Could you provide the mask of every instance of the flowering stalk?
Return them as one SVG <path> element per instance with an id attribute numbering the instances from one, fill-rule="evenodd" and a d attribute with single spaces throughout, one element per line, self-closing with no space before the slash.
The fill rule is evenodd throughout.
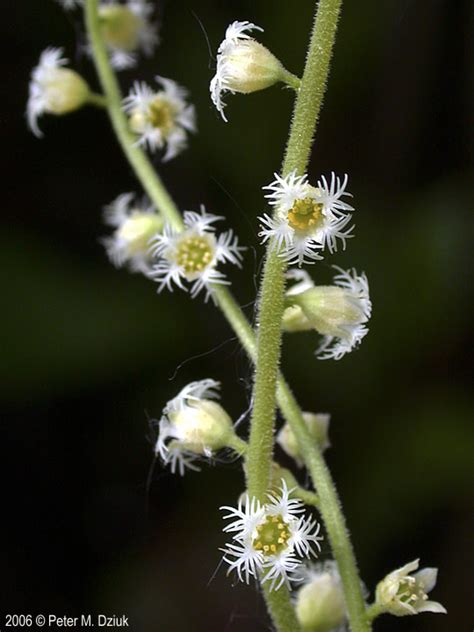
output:
<path id="1" fill-rule="evenodd" d="M 163 185 L 158 175 L 142 150 L 136 146 L 136 138 L 130 129 L 128 119 L 122 108 L 122 97 L 117 79 L 111 67 L 106 47 L 101 32 L 98 10 L 98 0 L 85 0 L 85 20 L 96 68 L 107 102 L 107 109 L 112 125 L 123 151 L 134 170 L 139 175 L 144 189 L 150 198 L 163 213 L 171 224 L 178 229 L 183 228 L 183 222 L 179 211 Z"/>
<path id="2" fill-rule="evenodd" d="M 247 465 L 249 494 L 261 498 L 269 485 L 270 470 L 272 459 L 276 393 L 281 343 L 281 325 L 284 307 L 285 263 L 269 245 L 262 281 L 259 315 L 259 329 L 253 412 Z M 318 490 L 321 511 L 342 580 L 351 628 L 353 632 L 365 632 L 371 628 L 366 617 L 363 597 L 355 559 L 336 490 L 319 449 L 312 443 L 301 412 L 289 387 L 281 377 L 278 384 L 278 395 L 281 409 L 290 422 L 306 463 Z M 342 0 L 320 0 L 315 20 L 305 68 L 295 106 L 293 119 L 282 170 L 283 177 L 294 170 L 298 174 L 303 174 L 307 165 L 325 90 Z M 276 611 L 278 596 L 267 595 L 270 608 Z"/>
<path id="3" fill-rule="evenodd" d="M 284 416 L 290 424 L 300 445 L 301 451 L 314 481 L 317 481 L 322 513 L 340 570 L 353 630 L 359 632 L 367 630 L 362 613 L 364 608 L 357 571 L 344 521 L 330 475 L 319 452 L 312 441 L 297 403 L 288 385 L 280 374 L 278 378 L 278 402 Z M 111 122 L 123 151 L 147 194 L 170 224 L 181 230 L 184 226 L 180 213 L 142 149 L 136 146 L 136 138 L 130 130 L 127 118 L 122 109 L 122 96 L 101 35 L 97 9 L 98 0 L 85 0 L 86 26 L 98 75 L 107 101 L 107 108 Z M 314 70 L 318 63 L 317 55 L 309 56 L 307 65 L 319 79 L 317 86 L 313 86 L 312 96 L 307 92 L 306 83 L 301 90 L 295 107 L 294 134 L 300 136 L 301 143 L 288 144 L 285 169 L 300 168 L 306 163 L 318 113 L 322 100 L 339 8 L 340 0 L 323 0 L 316 21 L 313 40 L 317 37 L 322 45 L 318 53 L 320 66 Z M 218 286 L 213 290 L 216 301 L 250 358 L 256 362 L 257 350 L 255 333 L 227 287 Z M 291 630 L 295 632 L 298 628 L 288 597 L 287 591 L 279 590 L 271 596 L 273 616 L 280 630 Z M 283 312 L 283 289 L 282 285 L 281 310 Z M 311 118 L 314 124 L 307 126 Z M 331 21 L 334 25 L 331 33 Z M 302 116 L 306 109 L 306 117 Z"/>

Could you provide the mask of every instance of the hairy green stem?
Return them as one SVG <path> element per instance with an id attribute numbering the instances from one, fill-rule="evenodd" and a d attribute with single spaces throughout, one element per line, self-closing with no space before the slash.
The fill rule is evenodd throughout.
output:
<path id="1" fill-rule="evenodd" d="M 368 632 L 372 628 L 367 620 L 361 582 L 359 576 L 356 561 L 338 494 L 330 473 L 322 455 L 311 436 L 302 416 L 301 410 L 290 388 L 282 376 L 278 384 L 278 402 L 283 414 L 290 424 L 298 443 L 299 447 L 317 490 L 319 501 L 319 507 L 331 545 L 332 552 L 337 563 L 343 587 L 348 616 L 352 632 Z"/>
<path id="2" fill-rule="evenodd" d="M 256 371 L 254 387 L 254 404 L 247 463 L 249 495 L 262 499 L 269 484 L 273 450 L 274 423 L 276 408 L 276 389 L 282 337 L 281 324 L 284 308 L 285 264 L 269 244 L 262 280 L 258 322 L 259 326 Z M 289 420 L 318 492 L 321 510 L 335 558 L 338 564 L 344 589 L 350 624 L 353 632 L 365 632 L 369 629 L 356 563 L 342 511 L 335 487 L 319 450 L 311 440 L 299 408 L 289 388 L 281 379 L 277 387 L 281 410 Z M 301 175 L 306 170 L 326 86 L 342 0 L 320 0 L 316 15 L 305 67 L 294 109 L 294 114 L 281 174 L 286 175 L 293 171 Z M 267 596 L 272 614 L 276 607 Z"/>
<path id="3" fill-rule="evenodd" d="M 357 594 L 361 589 L 349 539 L 334 487 L 322 457 L 310 437 L 298 406 L 284 378 L 278 375 L 278 402 L 284 416 L 291 425 L 314 480 L 321 490 L 321 470 L 323 482 L 321 498 L 321 510 L 341 573 L 353 631 L 360 632 L 370 629 L 355 622 L 362 619 L 361 613 L 362 596 Z M 97 12 L 97 0 L 86 0 L 86 25 L 98 74 L 105 96 L 107 108 L 112 125 L 124 153 L 147 194 L 169 223 L 178 228 L 184 227 L 179 211 L 144 152 L 136 144 L 136 138 L 129 130 L 127 118 L 121 108 L 122 97 L 117 80 L 108 60 L 107 52 L 102 40 Z M 257 355 L 256 336 L 244 314 L 227 288 L 218 285 L 213 293 L 219 306 L 250 358 L 255 362 Z M 316 68 L 315 73 L 320 79 L 314 100 L 303 86 L 295 109 L 294 132 L 299 138 L 298 142 L 309 151 L 313 132 L 307 133 L 306 119 L 296 115 L 298 110 L 316 111 L 312 115 L 317 118 L 322 99 L 327 74 Z M 275 603 L 269 604 L 273 611 L 274 620 L 280 630 L 295 632 L 298 627 L 286 596 L 281 590 L 272 595 L 281 595 Z M 330 7 L 321 7 L 313 34 L 313 40 L 318 31 L 326 44 L 330 38 L 327 16 L 338 11 L 339 2 L 325 2 Z M 286 172 L 294 168 L 303 171 L 307 158 L 302 160 L 298 151 L 289 142 L 285 162 Z M 326 45 L 320 53 L 328 67 L 330 54 Z M 314 58 L 307 61 L 307 68 L 314 66 Z"/>

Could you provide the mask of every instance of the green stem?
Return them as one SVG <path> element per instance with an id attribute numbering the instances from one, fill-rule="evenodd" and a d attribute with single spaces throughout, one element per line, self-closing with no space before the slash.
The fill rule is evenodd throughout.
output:
<path id="1" fill-rule="evenodd" d="M 236 435 L 234 435 L 228 439 L 227 443 L 227 447 L 231 448 L 237 455 L 242 456 L 247 452 L 247 443 Z"/>
<path id="2" fill-rule="evenodd" d="M 384 607 L 376 603 L 373 604 L 367 607 L 366 615 L 368 620 L 372 621 L 376 618 L 382 614 L 384 614 L 386 611 Z"/>
<path id="3" fill-rule="evenodd" d="M 278 401 L 283 414 L 290 424 L 298 443 L 299 447 L 312 478 L 316 485 L 319 501 L 319 507 L 330 542 L 334 558 L 337 563 L 344 591 L 346 605 L 352 632 L 369 632 L 371 627 L 367 620 L 361 582 L 358 572 L 357 565 L 346 523 L 337 491 L 328 468 L 320 451 L 314 443 L 302 416 L 301 411 L 292 392 L 282 376 L 278 384 Z"/>
<path id="4" fill-rule="evenodd" d="M 262 499 L 269 484 L 273 447 L 274 422 L 276 409 L 276 388 L 282 336 L 281 325 L 284 307 L 285 272 L 286 266 L 269 245 L 263 275 L 258 321 L 259 325 L 257 359 L 254 389 L 254 404 L 247 462 L 248 485 L 249 495 Z M 365 632 L 370 629 L 367 619 L 356 563 L 337 493 L 329 472 L 319 450 L 311 441 L 298 405 L 286 383 L 281 378 L 278 385 L 280 407 L 290 422 L 309 470 L 317 487 L 321 510 L 343 585 L 352 632 Z M 301 175 L 306 170 L 327 82 L 342 0 L 320 0 L 316 15 L 304 72 L 295 105 L 292 123 L 281 174 L 286 175 L 294 170 Z M 276 607 L 268 594 L 269 605 L 272 615 Z"/>
<path id="5" fill-rule="evenodd" d="M 301 79 L 297 76 L 290 72 L 285 69 L 283 72 L 282 81 L 295 90 L 295 91 L 299 90 L 301 83 Z"/>
<path id="6" fill-rule="evenodd" d="M 101 35 L 100 24 L 97 8 L 97 0 L 86 0 L 85 7 L 86 26 L 93 53 L 94 63 L 104 92 L 107 98 L 107 107 L 113 128 L 125 154 L 132 167 L 138 175 L 147 194 L 170 223 L 177 228 L 182 228 L 183 222 L 179 211 L 144 152 L 136 144 L 136 136 L 129 130 L 128 120 L 122 109 L 122 97 L 117 79 L 108 59 L 108 54 Z"/>
<path id="7" fill-rule="evenodd" d="M 88 96 L 87 102 L 91 105 L 101 108 L 107 108 L 107 100 L 105 96 L 91 92 L 90 92 Z"/>
<path id="8" fill-rule="evenodd" d="M 288 590 L 281 588 L 277 591 L 271 591 L 268 583 L 263 583 L 262 587 L 268 610 L 271 614 L 275 629 L 279 632 L 299 632 L 301 629 L 294 610 Z"/>

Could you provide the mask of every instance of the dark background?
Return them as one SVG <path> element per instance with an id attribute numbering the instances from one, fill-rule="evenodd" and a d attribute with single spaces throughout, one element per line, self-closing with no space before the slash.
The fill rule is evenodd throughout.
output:
<path id="1" fill-rule="evenodd" d="M 24 117 L 29 73 L 46 45 L 64 46 L 75 67 L 97 88 L 92 66 L 78 51 L 79 14 L 66 14 L 52 0 L 8 1 L 1 28 L 3 200 L 4 228 L 1 239 L 3 361 L 0 382 L 6 412 L 3 423 L 3 549 L 0 591 L 3 612 L 77 615 L 81 613 L 127 614 L 133 631 L 268 630 L 264 607 L 256 590 L 234 585 L 218 565 L 224 538 L 218 506 L 233 503 L 244 485 L 238 463 L 226 463 L 178 478 L 156 465 L 149 493 L 146 482 L 152 459 L 148 418 L 159 416 L 164 403 L 189 381 L 209 377 L 222 380 L 224 404 L 236 419 L 248 406 L 252 369 L 221 316 L 213 307 L 180 293 L 156 295 L 154 286 L 139 276 L 111 268 L 97 239 L 106 232 L 100 208 L 121 192 L 139 189 L 102 112 L 89 108 L 65 118 L 44 117 L 45 139 L 37 140 L 27 131 Z M 374 305 L 370 331 L 359 350 L 339 362 L 317 362 L 312 354 L 318 337 L 305 333 L 284 339 L 284 368 L 305 410 L 332 412 L 330 465 L 341 493 L 363 577 L 369 590 L 389 571 L 419 556 L 422 566 L 440 567 L 439 583 L 431 596 L 445 605 L 450 615 L 379 619 L 375 630 L 415 632 L 472 630 L 472 534 L 474 518 L 469 509 L 473 441 L 472 404 L 468 391 L 473 338 L 471 310 L 472 189 L 474 85 L 472 72 L 474 7 L 469 0 L 367 0 L 345 3 L 332 74 L 311 163 L 310 174 L 348 172 L 356 204 L 357 235 L 344 254 L 326 258 L 315 270 L 322 283 L 330 280 L 332 263 L 367 271 Z M 280 165 L 291 109 L 291 93 L 276 87 L 257 94 L 228 98 L 229 125 L 219 119 L 207 95 L 212 66 L 204 36 L 192 11 L 201 19 L 215 52 L 229 21 L 248 19 L 266 28 L 261 40 L 295 73 L 302 68 L 312 13 L 311 1 L 175 1 L 160 5 L 162 45 L 135 73 L 122 73 L 124 91 L 136 77 L 151 80 L 155 73 L 174 78 L 190 89 L 198 112 L 199 131 L 185 154 L 158 169 L 182 209 L 195 209 L 204 202 L 210 212 L 225 215 L 249 248 L 243 273 L 231 271 L 234 291 L 251 317 L 262 252 L 255 235 L 263 201 L 261 189 Z"/>

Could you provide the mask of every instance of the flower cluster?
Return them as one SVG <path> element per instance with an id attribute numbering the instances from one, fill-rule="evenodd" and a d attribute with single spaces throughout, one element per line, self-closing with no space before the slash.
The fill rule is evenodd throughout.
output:
<path id="1" fill-rule="evenodd" d="M 261 575 L 263 583 L 270 582 L 270 590 L 278 590 L 284 583 L 289 587 L 291 583 L 301 581 L 302 558 L 316 557 L 320 549 L 319 524 L 309 516 L 304 516 L 304 504 L 299 500 L 291 497 L 292 490 L 288 490 L 286 483 L 282 478 L 281 488 L 278 494 L 269 493 L 267 502 L 262 503 L 246 494 L 239 502 L 237 507 L 224 506 L 220 508 L 228 512 L 223 520 L 233 520 L 224 527 L 224 532 L 233 533 L 232 541 L 223 549 L 225 562 L 229 565 L 229 572 L 235 571 L 241 582 L 249 583 L 250 577 Z"/>
<path id="2" fill-rule="evenodd" d="M 322 251 L 327 247 L 331 253 L 337 250 L 337 243 L 340 239 L 344 249 L 348 238 L 352 237 L 353 226 L 347 227 L 351 220 L 352 207 L 341 199 L 345 196 L 350 196 L 346 189 L 348 179 L 347 174 L 342 180 L 333 173 L 329 183 L 323 175 L 315 188 L 308 183 L 306 174 L 299 177 L 294 170 L 284 178 L 275 173 L 275 181 L 263 188 L 271 192 L 266 195 L 274 209 L 273 217 L 265 213 L 261 218 L 262 228 L 260 234 L 263 238 L 262 243 L 271 240 L 271 248 L 275 249 L 291 264 L 311 263 L 322 258 Z"/>
<path id="3" fill-rule="evenodd" d="M 234 433 L 231 418 L 217 402 L 213 401 L 218 397 L 219 383 L 212 379 L 207 379 L 193 382 L 184 387 L 177 396 L 168 402 L 163 410 L 162 416 L 159 424 L 159 433 L 155 448 L 155 453 L 160 456 L 164 464 L 170 466 L 172 473 L 178 471 L 183 476 L 186 469 L 199 470 L 195 463 L 199 456 L 210 457 L 216 451 L 226 446 Z"/>
<path id="4" fill-rule="evenodd" d="M 104 222 L 115 229 L 112 235 L 101 240 L 111 261 L 117 267 L 122 267 L 126 262 L 132 272 L 141 272 L 145 274 L 149 274 L 151 258 L 149 252 L 151 238 L 162 229 L 164 223 L 162 217 L 148 200 L 144 199 L 137 202 L 133 193 L 124 193 L 119 196 L 109 205 L 104 208 Z"/>
<path id="5" fill-rule="evenodd" d="M 162 291 L 166 287 L 172 291 L 173 284 L 186 291 L 185 281 L 191 284 L 191 296 L 195 297 L 204 289 L 206 294 L 206 301 L 212 294 L 213 284 L 229 284 L 223 273 L 217 269 L 218 264 L 228 262 L 240 267 L 243 247 L 238 246 L 238 241 L 232 230 L 215 235 L 215 228 L 213 224 L 223 218 L 206 212 L 203 206 L 200 213 L 189 211 L 184 212 L 184 221 L 185 229 L 180 231 L 167 224 L 161 234 L 157 234 L 152 241 L 152 254 L 158 258 L 158 263 L 153 266 L 152 277 L 159 285 L 158 292 Z"/>
<path id="6" fill-rule="evenodd" d="M 287 274 L 288 278 L 299 281 L 289 288 L 286 294 L 287 306 L 284 313 L 283 322 L 284 329 L 291 332 L 315 329 L 319 333 L 323 335 L 323 340 L 316 352 L 319 359 L 334 359 L 338 360 L 358 346 L 368 331 L 367 324 L 370 318 L 372 309 L 367 278 L 364 273 L 359 274 L 353 269 L 346 271 L 336 266 L 332 266 L 339 272 L 333 279 L 335 285 L 327 286 L 316 286 L 307 273 L 302 270 L 290 270 Z"/>
<path id="7" fill-rule="evenodd" d="M 129 118 L 131 130 L 138 135 L 138 144 L 148 147 L 151 152 L 167 147 L 163 157 L 163 161 L 171 160 L 187 146 L 187 133 L 196 131 L 195 111 L 194 107 L 186 103 L 187 91 L 172 80 L 157 76 L 156 80 L 162 89 L 158 90 L 152 88 L 143 82 L 135 82 L 130 93 L 124 100 L 123 107 Z"/>
<path id="8" fill-rule="evenodd" d="M 266 88 L 281 80 L 284 81 L 288 73 L 277 58 L 266 48 L 248 34 L 253 30 L 263 31 L 263 29 L 248 21 L 236 21 L 228 26 L 225 36 L 218 49 L 216 72 L 210 84 L 211 99 L 224 121 L 228 122 L 224 112 L 225 104 L 221 95 L 227 93 L 241 93 L 245 94 Z"/>
<path id="9" fill-rule="evenodd" d="M 74 111 L 86 103 L 90 94 L 89 87 L 79 74 L 72 70 L 64 67 L 68 64 L 68 60 L 63 56 L 64 52 L 62 48 L 49 47 L 40 56 L 39 64 L 33 69 L 29 86 L 29 98 L 27 104 L 27 119 L 30 128 L 36 136 L 40 137 L 42 134 L 38 126 L 38 118 L 45 113 L 60 115 Z"/>

